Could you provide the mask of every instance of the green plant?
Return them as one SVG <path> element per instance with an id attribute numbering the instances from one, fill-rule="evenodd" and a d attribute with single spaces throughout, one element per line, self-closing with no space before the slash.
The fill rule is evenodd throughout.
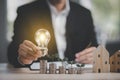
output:
<path id="1" fill-rule="evenodd" d="M 76 64 L 77 67 L 84 67 L 86 65 L 84 64 Z"/>
<path id="2" fill-rule="evenodd" d="M 59 59 L 57 60 L 62 62 L 62 67 L 64 65 L 65 61 L 68 61 L 68 58 L 65 57 L 64 59 L 57 58 Z"/>
<path id="3" fill-rule="evenodd" d="M 72 60 L 73 61 L 68 61 L 69 64 L 71 64 L 71 67 L 72 69 L 72 65 L 76 63 L 76 62 Z"/>
<path id="4" fill-rule="evenodd" d="M 82 67 L 86 66 L 84 65 L 86 64 L 78 64 L 80 63 L 76 64 L 76 66 L 81 70 L 78 71 L 78 75 L 80 73 L 81 75 L 82 71 Z"/>
<path id="5" fill-rule="evenodd" d="M 53 62 L 54 61 L 58 60 L 59 58 L 58 54 L 57 53 L 55 54 L 50 55 L 46 56 L 50 59 L 49 60 Z"/>

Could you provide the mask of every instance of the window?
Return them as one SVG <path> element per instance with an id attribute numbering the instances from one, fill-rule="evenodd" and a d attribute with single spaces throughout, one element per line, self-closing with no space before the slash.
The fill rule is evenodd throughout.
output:
<path id="1" fill-rule="evenodd" d="M 120 54 L 118 54 L 118 57 L 120 57 Z"/>
<path id="2" fill-rule="evenodd" d="M 100 58 L 100 54 L 98 54 L 98 58 Z"/>
<path id="3" fill-rule="evenodd" d="M 101 69 L 99 67 L 98 72 L 99 73 L 101 73 Z"/>
<path id="4" fill-rule="evenodd" d="M 112 61 L 112 64 L 114 64 L 114 61 Z"/>
<path id="5" fill-rule="evenodd" d="M 120 64 L 120 62 L 117 63 Z"/>
<path id="6" fill-rule="evenodd" d="M 107 64 L 107 61 L 105 61 L 105 64 Z"/>
<path id="7" fill-rule="evenodd" d="M 120 72 L 120 69 L 118 67 L 117 72 Z"/>

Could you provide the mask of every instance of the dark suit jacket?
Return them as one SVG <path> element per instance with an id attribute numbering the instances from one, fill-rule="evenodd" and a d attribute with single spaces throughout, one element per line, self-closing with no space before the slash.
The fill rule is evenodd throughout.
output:
<path id="1" fill-rule="evenodd" d="M 53 28 L 52 25 L 50 10 L 46 2 L 46 0 L 39 0 L 32 3 L 19 7 L 17 11 L 18 15 L 15 21 L 14 26 L 14 33 L 13 40 L 9 46 L 8 49 L 8 61 L 13 65 L 16 67 L 21 67 L 22 65 L 21 66 L 17 60 L 18 54 L 18 52 L 19 44 L 23 42 L 25 40 L 29 40 L 36 44 L 34 39 L 34 35 L 35 31 L 36 31 L 41 28 L 45 28 L 45 29 L 49 30 L 50 33 L 52 37 L 51 38 L 50 42 L 48 46 L 49 52 L 49 54 L 53 54 L 58 52 L 57 51 Z M 97 46 L 96 35 L 95 35 L 93 23 L 90 11 L 75 3 L 71 2 L 70 3 L 70 9 L 71 9 L 67 18 L 66 27 L 66 35 L 65 33 L 67 43 L 67 47 L 65 52 L 65 56 L 68 57 L 69 60 L 74 60 L 75 58 L 75 53 L 76 53 L 86 48 L 86 47 L 91 41 L 92 45 L 93 46 Z M 28 64 L 27 66 L 29 66 Z"/>

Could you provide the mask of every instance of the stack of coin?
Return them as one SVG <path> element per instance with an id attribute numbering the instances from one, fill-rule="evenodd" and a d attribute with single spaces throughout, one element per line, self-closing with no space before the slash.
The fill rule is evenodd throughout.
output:
<path id="1" fill-rule="evenodd" d="M 66 74 L 66 68 L 63 66 L 59 66 L 59 74 Z"/>
<path id="2" fill-rule="evenodd" d="M 69 68 L 68 70 L 68 74 L 76 74 L 77 73 L 75 68 Z"/>
<path id="3" fill-rule="evenodd" d="M 47 60 L 40 60 L 40 74 L 46 74 L 47 72 Z"/>
<path id="4" fill-rule="evenodd" d="M 50 64 L 49 65 L 49 74 L 56 74 L 56 64 L 52 63 Z"/>
<path id="5" fill-rule="evenodd" d="M 77 74 L 81 74 L 82 72 L 82 68 L 78 68 L 77 70 Z"/>

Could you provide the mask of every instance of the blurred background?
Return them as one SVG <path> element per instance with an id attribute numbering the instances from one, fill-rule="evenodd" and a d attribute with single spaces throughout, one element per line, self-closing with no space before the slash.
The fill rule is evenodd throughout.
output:
<path id="1" fill-rule="evenodd" d="M 108 50 L 111 56 L 115 51 L 116 51 L 120 49 L 120 0 L 71 0 L 75 2 L 76 2 L 81 5 L 85 7 L 90 10 L 91 10 L 93 19 L 94 21 L 95 29 L 97 36 L 98 43 L 104 45 Z M 18 7 L 24 4 L 30 3 L 31 2 L 35 0 L 0 0 L 0 63 L 8 62 L 7 61 L 7 48 L 9 44 L 12 40 L 13 32 L 13 24 L 16 17 L 17 16 L 16 11 Z"/>

